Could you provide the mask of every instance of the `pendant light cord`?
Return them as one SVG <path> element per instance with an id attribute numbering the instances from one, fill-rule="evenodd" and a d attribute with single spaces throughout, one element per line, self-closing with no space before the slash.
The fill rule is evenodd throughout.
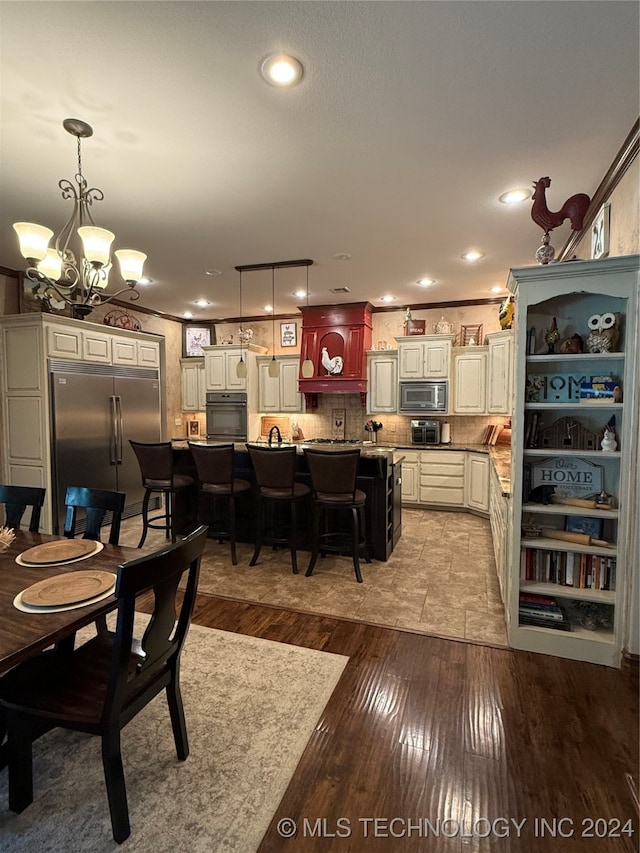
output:
<path id="1" fill-rule="evenodd" d="M 272 360 L 276 361 L 275 360 L 275 267 L 272 267 Z"/>

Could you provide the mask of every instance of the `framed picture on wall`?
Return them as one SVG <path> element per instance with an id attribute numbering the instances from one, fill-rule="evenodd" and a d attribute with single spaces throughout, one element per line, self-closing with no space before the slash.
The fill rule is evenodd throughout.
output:
<path id="1" fill-rule="evenodd" d="M 295 322 L 291 321 L 292 322 L 284 322 L 280 324 L 281 340 L 281 347 L 295 347 L 297 344 L 297 326 Z"/>
<path id="2" fill-rule="evenodd" d="M 213 324 L 201 325 L 185 324 L 183 327 L 183 357 L 195 357 L 204 355 L 202 348 L 204 346 L 208 346 L 215 342 Z"/>
<path id="3" fill-rule="evenodd" d="M 199 437 L 200 433 L 200 426 L 199 421 L 194 419 L 188 421 L 188 435 L 190 438 L 195 437 Z"/>
<path id="4" fill-rule="evenodd" d="M 608 203 L 602 205 L 592 225 L 591 232 L 591 259 L 605 258 L 609 253 L 610 204 Z"/>

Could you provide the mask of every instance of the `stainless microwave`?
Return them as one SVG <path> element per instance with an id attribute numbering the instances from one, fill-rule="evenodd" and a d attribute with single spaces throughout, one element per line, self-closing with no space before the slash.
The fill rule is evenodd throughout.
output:
<path id="1" fill-rule="evenodd" d="M 446 413 L 448 402 L 448 381 L 405 382 L 400 382 L 400 404 L 399 411 L 405 413 L 414 413 L 433 412 Z"/>

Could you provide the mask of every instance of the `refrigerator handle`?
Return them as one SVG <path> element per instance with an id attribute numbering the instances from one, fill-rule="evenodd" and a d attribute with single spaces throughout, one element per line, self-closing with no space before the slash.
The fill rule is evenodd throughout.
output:
<path id="1" fill-rule="evenodd" d="M 123 449 L 122 445 L 123 437 L 123 427 L 122 404 L 122 399 L 120 395 L 116 395 L 116 400 L 117 418 L 116 422 L 117 426 L 116 436 L 117 440 L 116 449 L 117 456 L 116 458 L 118 464 L 122 464 L 123 459 L 122 458 Z"/>
<path id="2" fill-rule="evenodd" d="M 116 396 L 112 395 L 109 397 L 111 413 L 111 422 L 109 446 L 110 462 L 113 465 L 117 464 L 117 409 Z"/>

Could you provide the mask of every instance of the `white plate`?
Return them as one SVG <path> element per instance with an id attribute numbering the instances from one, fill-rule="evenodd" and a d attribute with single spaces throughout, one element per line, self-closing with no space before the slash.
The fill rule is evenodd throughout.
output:
<path id="1" fill-rule="evenodd" d="M 100 601 L 112 595 L 115 589 L 115 574 L 114 576 L 114 582 L 112 587 L 103 593 L 91 599 L 76 604 L 51 607 L 37 606 L 39 607 L 32 607 L 27 605 L 22 602 L 22 597 L 23 591 L 16 596 L 13 601 L 13 605 L 20 611 L 31 614 L 46 614 L 67 611 L 91 605 Z"/>

